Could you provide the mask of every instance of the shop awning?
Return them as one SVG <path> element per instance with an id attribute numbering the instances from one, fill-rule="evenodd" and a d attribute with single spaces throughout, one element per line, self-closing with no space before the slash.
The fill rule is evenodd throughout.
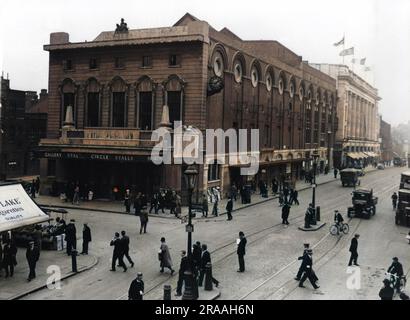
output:
<path id="1" fill-rule="evenodd" d="M 366 154 L 370 157 L 378 157 L 378 155 L 376 153 L 372 152 L 367 152 Z"/>
<path id="2" fill-rule="evenodd" d="M 360 159 L 359 153 L 353 152 L 349 152 L 351 153 L 347 153 L 347 157 L 349 157 L 353 159 Z"/>
<path id="3" fill-rule="evenodd" d="M 49 220 L 49 216 L 45 214 L 29 196 L 24 189 L 21 184 L 0 184 L 0 232 L 7 231 L 26 226 L 41 223 Z"/>

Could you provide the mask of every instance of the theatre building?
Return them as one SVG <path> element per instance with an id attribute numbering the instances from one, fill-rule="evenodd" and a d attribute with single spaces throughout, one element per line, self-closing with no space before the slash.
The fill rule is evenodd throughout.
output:
<path id="1" fill-rule="evenodd" d="M 41 141 L 38 154 L 40 158 L 45 191 L 53 183 L 79 182 L 94 190 L 95 197 L 110 198 L 115 187 L 123 191 L 128 187 L 147 193 L 165 187 L 184 191 L 183 165 L 154 165 L 149 157 L 155 142 L 151 141 L 151 132 L 160 127 L 164 104 L 168 106 L 170 123 L 180 119 L 184 125 L 197 128 L 204 132 L 208 128 L 219 129 L 259 129 L 260 149 L 260 171 L 255 177 L 242 177 L 239 173 L 240 165 L 214 163 L 199 166 L 199 191 L 205 191 L 211 187 L 220 187 L 224 196 L 231 183 L 241 184 L 262 179 L 269 183 L 271 178 L 286 175 L 289 180 L 300 176 L 302 170 L 309 169 L 313 152 L 318 152 L 320 167 L 332 166 L 331 157 L 336 129 L 336 80 L 311 67 L 299 56 L 276 41 L 244 41 L 226 28 L 218 31 L 187 13 L 172 27 L 132 30 L 122 24 L 117 26 L 116 30 L 103 32 L 92 41 L 70 42 L 68 33 L 51 33 L 50 43 L 43 47 L 49 54 L 49 111 L 47 139 Z"/>

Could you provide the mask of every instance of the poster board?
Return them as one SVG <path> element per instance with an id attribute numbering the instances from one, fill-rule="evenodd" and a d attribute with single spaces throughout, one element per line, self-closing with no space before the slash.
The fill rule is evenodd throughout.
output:
<path id="1" fill-rule="evenodd" d="M 24 189 L 21 184 L 0 184 L 0 232 L 11 230 L 29 225 L 41 223 L 49 220 L 49 216 L 45 214 L 29 196 Z"/>

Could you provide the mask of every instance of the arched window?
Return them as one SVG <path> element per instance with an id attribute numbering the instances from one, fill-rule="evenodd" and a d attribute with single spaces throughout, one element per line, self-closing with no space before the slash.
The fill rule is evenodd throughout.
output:
<path id="1" fill-rule="evenodd" d="M 72 79 L 65 79 L 60 86 L 61 100 L 61 123 L 63 124 L 65 120 L 66 116 L 67 108 L 68 106 L 72 106 L 74 123 L 76 124 L 77 122 L 77 110 L 76 99 L 77 91 L 78 87 L 77 86 Z"/>
<path id="2" fill-rule="evenodd" d="M 99 127 L 101 123 L 100 110 L 100 85 L 95 78 L 92 78 L 87 81 L 85 86 L 86 102 L 86 117 L 85 121 L 87 127 Z"/>
<path id="3" fill-rule="evenodd" d="M 169 111 L 169 119 L 173 127 L 175 121 L 183 121 L 183 107 L 184 89 L 185 83 L 179 76 L 175 75 L 170 75 L 167 80 L 163 82 L 164 94 L 164 102 L 168 105 Z"/>
<path id="4" fill-rule="evenodd" d="M 144 130 L 152 130 L 153 126 L 154 118 L 153 120 L 154 112 L 155 84 L 149 77 L 145 76 L 140 78 L 136 85 L 137 93 L 137 128 Z"/>
<path id="5" fill-rule="evenodd" d="M 111 110 L 110 114 L 111 124 L 112 127 L 127 127 L 127 86 L 124 80 L 119 77 L 115 77 L 109 85 L 111 93 Z"/>

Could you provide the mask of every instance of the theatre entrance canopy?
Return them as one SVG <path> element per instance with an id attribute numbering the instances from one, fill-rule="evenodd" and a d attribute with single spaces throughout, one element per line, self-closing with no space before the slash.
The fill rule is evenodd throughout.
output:
<path id="1" fill-rule="evenodd" d="M 49 216 L 42 211 L 39 207 L 29 196 L 24 189 L 21 184 L 0 184 L 0 232 L 8 231 L 30 225 L 41 223 L 49 220 Z"/>

